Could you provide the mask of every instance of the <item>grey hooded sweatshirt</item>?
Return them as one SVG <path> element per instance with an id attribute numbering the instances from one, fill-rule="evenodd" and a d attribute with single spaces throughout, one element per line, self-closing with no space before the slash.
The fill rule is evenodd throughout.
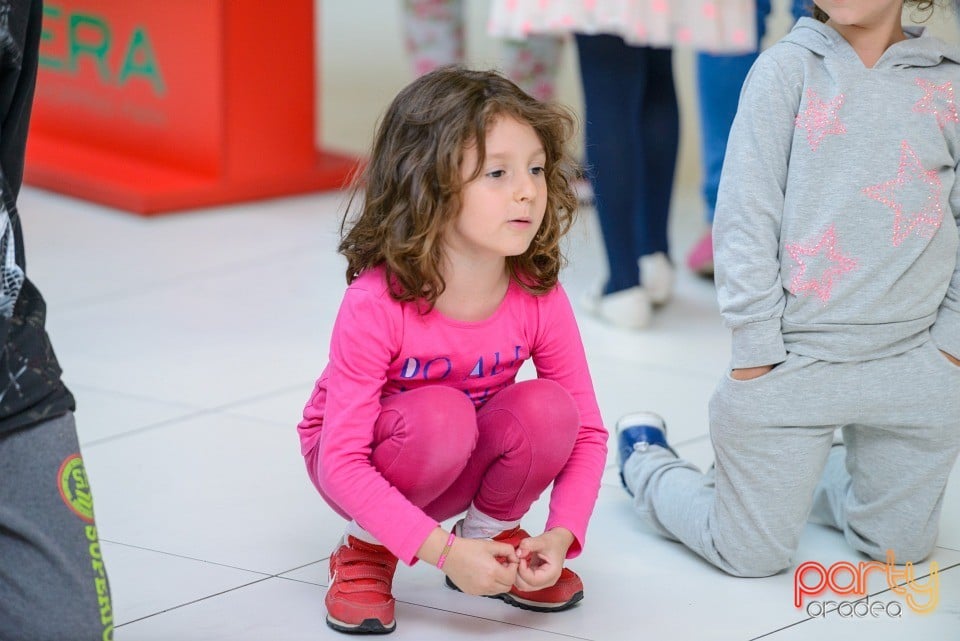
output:
<path id="1" fill-rule="evenodd" d="M 786 37 L 759 56 L 745 82 L 724 163 L 714 226 L 716 277 L 721 314 L 732 331 L 732 368 L 779 364 L 788 352 L 834 362 L 865 360 L 899 354 L 932 338 L 940 349 L 960 358 L 960 272 L 958 268 L 958 223 L 960 219 L 960 117 L 955 99 L 955 83 L 960 83 L 960 49 L 913 28 L 905 30 L 909 38 L 890 47 L 872 68 L 866 68 L 849 43 L 832 28 L 813 19 L 803 17 Z"/>

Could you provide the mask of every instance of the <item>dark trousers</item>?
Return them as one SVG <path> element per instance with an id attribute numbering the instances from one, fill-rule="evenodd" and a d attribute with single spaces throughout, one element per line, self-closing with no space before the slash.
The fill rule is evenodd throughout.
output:
<path id="1" fill-rule="evenodd" d="M 679 141 L 679 116 L 672 71 L 672 54 L 671 50 L 629 46 L 619 36 L 577 34 L 576 38 L 586 113 L 586 157 L 608 261 L 609 277 L 604 293 L 612 293 L 640 284 L 637 260 L 643 255 L 668 251 L 667 224 Z"/>

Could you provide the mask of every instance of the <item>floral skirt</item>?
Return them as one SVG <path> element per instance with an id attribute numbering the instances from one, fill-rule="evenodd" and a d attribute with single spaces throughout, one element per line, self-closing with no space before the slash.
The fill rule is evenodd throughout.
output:
<path id="1" fill-rule="evenodd" d="M 574 33 L 619 35 L 630 45 L 660 47 L 682 46 L 713 53 L 741 53 L 756 50 L 756 0 L 491 0 L 491 11 L 488 29 L 490 36 L 512 39 L 523 39 L 532 34 L 559 34 Z"/>

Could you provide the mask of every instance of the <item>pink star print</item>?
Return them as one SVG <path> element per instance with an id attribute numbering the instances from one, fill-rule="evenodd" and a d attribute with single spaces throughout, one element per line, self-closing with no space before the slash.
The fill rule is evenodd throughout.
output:
<path id="1" fill-rule="evenodd" d="M 787 244 L 784 249 L 797 264 L 790 286 L 791 292 L 798 296 L 811 294 L 817 296 L 825 305 L 831 297 L 834 280 L 844 273 L 854 270 L 857 266 L 857 260 L 841 254 L 837 247 L 837 241 L 834 227 L 832 224 L 823 234 L 815 245 L 806 247 L 799 244 Z M 822 254 L 825 256 L 820 262 L 825 262 L 829 264 L 817 278 L 807 276 L 808 264 L 808 258 L 817 256 Z"/>
<path id="2" fill-rule="evenodd" d="M 829 102 L 825 102 L 812 90 L 807 90 L 807 105 L 805 110 L 796 117 L 795 122 L 797 129 L 806 129 L 808 142 L 812 150 L 816 151 L 824 138 L 828 135 L 839 135 L 847 133 L 844 124 L 840 121 L 838 113 L 844 103 L 844 97 L 841 93 Z"/>
<path id="3" fill-rule="evenodd" d="M 901 151 L 897 177 L 879 184 L 863 188 L 863 194 L 889 207 L 894 211 L 893 232 L 893 246 L 899 246 L 913 231 L 923 237 L 930 237 L 940 226 L 943 219 L 943 211 L 940 199 L 941 182 L 936 170 L 925 170 L 919 158 L 906 141 L 901 142 Z M 897 200 L 897 194 L 902 194 L 909 184 L 918 183 L 917 189 L 926 192 L 923 203 L 918 210 L 905 213 L 903 200 Z"/>
<path id="4" fill-rule="evenodd" d="M 938 125 L 942 129 L 950 122 L 956 123 L 960 122 L 960 116 L 955 105 L 953 85 L 948 81 L 941 85 L 937 85 L 930 81 L 918 78 L 914 82 L 925 92 L 924 96 L 917 101 L 913 108 L 913 112 L 933 114 L 936 118 Z"/>

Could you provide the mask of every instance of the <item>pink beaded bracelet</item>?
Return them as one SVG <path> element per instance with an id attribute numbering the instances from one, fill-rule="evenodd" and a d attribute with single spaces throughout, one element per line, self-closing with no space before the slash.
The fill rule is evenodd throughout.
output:
<path id="1" fill-rule="evenodd" d="M 448 555 L 456 537 L 454 533 L 451 532 L 445 545 L 442 550 L 436 565 L 438 569 L 442 569 Z"/>

